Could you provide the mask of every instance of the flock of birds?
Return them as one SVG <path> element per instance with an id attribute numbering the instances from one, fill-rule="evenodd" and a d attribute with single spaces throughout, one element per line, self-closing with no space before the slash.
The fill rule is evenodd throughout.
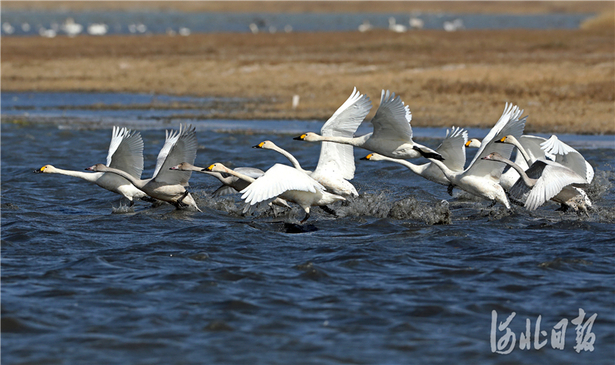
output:
<path id="1" fill-rule="evenodd" d="M 100 163 L 87 168 L 90 172 L 63 170 L 47 164 L 34 172 L 41 173 L 53 173 L 79 177 L 125 197 L 133 205 L 135 199 L 169 202 L 179 209 L 200 210 L 195 200 L 186 188 L 193 171 L 215 176 L 223 185 L 212 194 L 216 196 L 239 192 L 246 205 L 244 213 L 267 203 L 289 208 L 289 202 L 298 204 L 306 213 L 302 223 L 309 219 L 311 206 L 319 206 L 329 213 L 335 213 L 328 205 L 360 195 L 350 180 L 354 179 L 355 169 L 353 148 L 358 147 L 370 151 L 365 160 L 394 162 L 405 166 L 414 173 L 435 183 L 446 186 L 451 196 L 454 188 L 461 189 L 479 198 L 503 205 L 511 210 L 511 202 L 533 211 L 550 200 L 560 204 L 562 210 L 586 211 L 592 204 L 584 189 L 591 183 L 595 171 L 579 152 L 561 141 L 554 135 L 549 139 L 523 134 L 527 117 L 518 106 L 507 103 L 500 118 L 482 141 L 469 139 L 466 129 L 452 127 L 436 150 L 414 142 L 411 124 L 412 114 L 400 97 L 388 91 L 382 90 L 379 107 L 370 122 L 374 132 L 355 137 L 355 132 L 371 110 L 371 100 L 355 88 L 350 96 L 324 124 L 319 133 L 307 132 L 294 139 L 304 141 L 321 143 L 320 157 L 314 171 L 305 170 L 293 155 L 269 141 L 259 142 L 254 148 L 273 150 L 285 156 L 293 166 L 277 163 L 266 171 L 250 167 L 229 168 L 217 162 L 206 167 L 193 166 L 198 148 L 195 127 L 180 125 L 179 131 L 166 131 L 166 140 L 157 158 L 155 171 L 151 178 L 142 180 L 143 162 L 143 142 L 140 133 L 114 126 L 106 164 Z M 473 160 L 466 166 L 466 147 L 479 148 Z M 429 160 L 422 164 L 415 164 L 406 160 L 419 158 Z M 518 150 L 514 162 L 509 159 L 514 149 Z"/>

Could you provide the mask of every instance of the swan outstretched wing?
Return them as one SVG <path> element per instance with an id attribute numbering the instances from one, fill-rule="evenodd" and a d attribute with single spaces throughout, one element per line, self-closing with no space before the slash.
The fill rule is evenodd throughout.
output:
<path id="1" fill-rule="evenodd" d="M 454 127 L 449 131 L 447 128 L 446 136 L 440 145 L 436 150 L 444 159 L 444 164 L 450 169 L 454 171 L 463 171 L 464 169 L 466 155 L 465 154 L 465 144 L 467 141 L 468 135 L 466 130 L 462 128 Z"/>
<path id="2" fill-rule="evenodd" d="M 561 190 L 570 185 L 579 186 L 587 185 L 585 179 L 570 169 L 555 162 L 543 160 L 536 160 L 526 172 L 530 178 L 537 178 L 536 182 L 527 196 L 525 207 L 529 210 L 534 210 L 552 198 L 559 194 Z M 522 181 L 518 181 L 515 185 L 522 183 Z"/>
<path id="3" fill-rule="evenodd" d="M 143 150 L 144 146 L 142 138 L 139 132 L 135 132 L 125 128 L 120 128 L 114 125 L 107 158 L 107 166 L 125 171 L 136 178 L 140 180 L 143 169 Z"/>
<path id="4" fill-rule="evenodd" d="M 321 129 L 321 136 L 331 136 L 352 138 L 357 129 L 369 112 L 371 108 L 371 103 L 369 97 L 359 93 L 355 87 L 350 96 L 336 111 L 327 121 Z M 349 180 L 354 177 L 355 168 L 353 150 L 353 146 L 344 144 L 329 142 L 322 142 L 320 155 L 316 171 L 340 174 L 344 178 Z"/>
<path id="5" fill-rule="evenodd" d="M 498 121 L 483 140 L 481 146 L 465 172 L 472 175 L 479 176 L 490 176 L 498 181 L 506 164 L 493 164 L 487 161 L 481 160 L 481 158 L 486 156 L 495 151 L 505 158 L 509 158 L 513 150 L 514 146 L 506 143 L 495 143 L 495 141 L 504 137 L 504 136 L 511 135 L 518 139 L 522 135 L 527 117 L 519 118 L 523 111 L 516 106 L 512 104 L 507 103 L 503 113 Z"/>
<path id="6" fill-rule="evenodd" d="M 267 200 L 272 199 L 290 190 L 297 190 L 315 193 L 319 190 L 324 192 L 325 188 L 315 180 L 304 173 L 290 166 L 280 164 L 276 164 L 265 172 L 265 174 L 241 191 L 243 200 L 250 205 L 254 205 Z"/>
<path id="7" fill-rule="evenodd" d="M 521 153 L 518 152 L 514 162 L 521 166 L 523 169 L 528 169 L 531 164 L 536 160 L 540 159 L 544 160 L 547 156 L 544 151 L 541 147 L 541 143 L 545 142 L 547 140 L 542 137 L 530 135 L 522 135 L 518 140 L 521 145 L 529 156 L 530 160 L 529 164 L 526 162 Z"/>
<path id="8" fill-rule="evenodd" d="M 234 171 L 250 177 L 254 179 L 261 177 L 264 173 L 261 169 L 250 167 L 236 167 L 238 168 L 234 168 Z"/>
<path id="9" fill-rule="evenodd" d="M 408 106 L 405 106 L 400 97 L 388 91 L 383 90 L 381 96 L 380 105 L 374 117 L 371 122 L 374 128 L 372 138 L 382 138 L 396 140 L 411 141 L 413 136 L 412 130 L 410 124 L 412 116 Z"/>
<path id="10" fill-rule="evenodd" d="M 585 177 L 586 181 L 590 184 L 594 176 L 594 169 L 584 158 L 578 151 L 561 141 L 554 134 L 547 140 L 543 142 L 541 146 L 545 153 L 553 155 L 553 159 L 557 162 L 571 169 L 581 176 Z"/>
<path id="11" fill-rule="evenodd" d="M 191 171 L 171 171 L 170 167 L 174 166 L 182 162 L 194 163 L 196 156 L 196 151 L 198 146 L 197 141 L 195 128 L 190 125 L 186 126 L 180 125 L 179 131 L 166 131 L 166 138 L 165 143 L 158 156 L 156 167 L 153 177 L 157 182 L 165 182 L 169 184 L 180 184 L 186 186 L 191 175 Z"/>

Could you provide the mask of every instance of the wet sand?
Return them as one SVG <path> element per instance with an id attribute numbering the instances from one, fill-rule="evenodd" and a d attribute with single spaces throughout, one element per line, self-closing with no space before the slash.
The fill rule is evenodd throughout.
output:
<path id="1" fill-rule="evenodd" d="M 518 104 L 530 115 L 525 132 L 562 133 L 615 133 L 614 91 L 615 87 L 615 35 L 608 18 L 607 26 L 600 24 L 577 30 L 521 30 L 444 32 L 424 30 L 398 34 L 383 30 L 370 32 L 246 34 L 194 34 L 188 37 L 157 35 L 150 36 L 58 37 L 51 39 L 36 37 L 2 37 L 2 91 L 78 91 L 139 92 L 164 94 L 247 98 L 239 106 L 211 114 L 210 118 L 255 119 L 327 119 L 351 92 L 354 85 L 372 98 L 374 115 L 382 88 L 389 89 L 401 95 L 413 112 L 413 126 L 444 126 L 491 127 L 500 115 L 506 101 Z M 292 95 L 299 95 L 300 101 L 296 110 L 291 107 Z"/>

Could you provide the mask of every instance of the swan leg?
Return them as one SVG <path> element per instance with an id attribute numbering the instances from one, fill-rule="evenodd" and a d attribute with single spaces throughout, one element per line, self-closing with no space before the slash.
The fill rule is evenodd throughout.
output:
<path id="1" fill-rule="evenodd" d="M 135 203 L 134 200 L 130 200 L 129 203 L 129 207 L 133 207 Z"/>
<path id="2" fill-rule="evenodd" d="M 337 213 L 332 209 L 325 205 L 321 206 L 319 206 L 320 208 L 321 209 L 327 213 L 328 213 L 337 217 Z"/>
<path id="3" fill-rule="evenodd" d="M 302 224 L 307 221 L 310 216 L 310 215 L 309 211 L 306 211 L 306 214 L 304 218 L 299 222 Z"/>
<path id="4" fill-rule="evenodd" d="M 447 190 L 448 193 L 452 198 L 453 194 L 453 190 L 455 186 L 453 184 L 449 184 Z"/>

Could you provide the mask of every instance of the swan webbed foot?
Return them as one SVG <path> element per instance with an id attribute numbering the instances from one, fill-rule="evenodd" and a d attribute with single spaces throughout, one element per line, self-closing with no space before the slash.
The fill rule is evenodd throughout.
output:
<path id="1" fill-rule="evenodd" d="M 453 194 L 453 190 L 455 186 L 453 184 L 449 184 L 447 188 L 447 192 L 452 198 Z"/>
<path id="2" fill-rule="evenodd" d="M 321 206 L 319 206 L 320 208 L 321 209 L 327 213 L 335 216 L 336 217 L 337 217 L 337 213 L 332 209 L 325 205 Z"/>

